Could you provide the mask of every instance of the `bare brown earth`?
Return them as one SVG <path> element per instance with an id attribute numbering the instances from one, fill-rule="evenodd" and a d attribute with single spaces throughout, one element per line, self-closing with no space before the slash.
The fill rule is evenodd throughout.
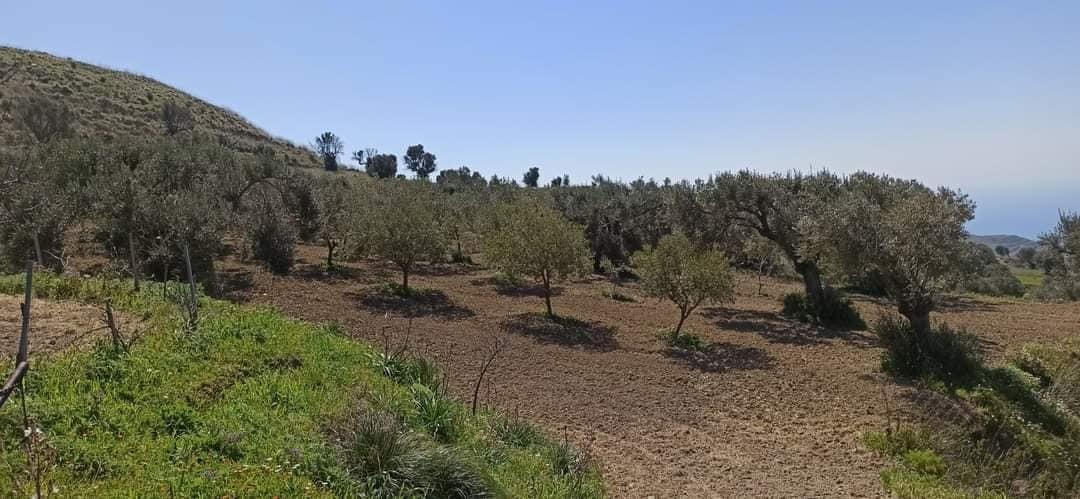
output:
<path id="1" fill-rule="evenodd" d="M 241 302 L 271 305 L 298 319 L 339 322 L 351 335 L 378 343 L 386 330 L 402 342 L 412 315 L 410 341 L 416 350 L 437 359 L 451 375 L 454 392 L 467 401 L 481 360 L 497 335 L 508 345 L 488 375 L 482 402 L 532 420 L 590 450 L 599 462 L 613 497 L 884 497 L 878 474 L 887 463 L 860 445 L 861 433 L 886 426 L 886 407 L 903 410 L 908 389 L 879 374 L 879 349 L 869 332 L 831 332 L 792 322 L 778 315 L 780 294 L 798 288 L 797 283 L 770 280 L 759 297 L 755 278 L 741 276 L 736 303 L 702 309 L 688 320 L 687 327 L 709 343 L 708 353 L 694 357 L 672 356 L 657 338 L 657 331 L 678 319 L 673 305 L 642 298 L 632 284 L 623 289 L 634 301 L 618 301 L 602 296 L 610 285 L 597 278 L 562 285 L 553 299 L 556 313 L 577 320 L 557 326 L 528 314 L 542 311 L 542 299 L 527 289 L 499 287 L 488 270 L 456 266 L 428 267 L 409 280 L 414 287 L 438 290 L 409 305 L 372 293 L 377 284 L 401 279 L 392 267 L 369 262 L 349 264 L 331 277 L 319 270 L 320 248 L 302 247 L 298 268 L 288 277 L 275 276 L 234 260 L 226 262 L 221 273 L 230 297 Z M 979 301 L 963 298 L 938 316 L 981 335 L 992 358 L 1000 358 L 1033 341 L 1051 341 L 1080 333 L 1080 305 Z M 889 309 L 863 298 L 858 305 L 868 320 Z"/>
<path id="2" fill-rule="evenodd" d="M 30 351 L 34 356 L 52 353 L 91 344 L 108 333 L 103 327 L 103 308 L 75 302 L 34 299 L 32 303 L 31 316 Z M 0 295 L 0 350 L 5 355 L 13 357 L 17 350 L 21 327 L 20 305 L 23 297 Z M 133 332 L 139 323 L 135 320 L 130 320 L 127 315 L 116 312 L 114 317 L 122 331 Z"/>

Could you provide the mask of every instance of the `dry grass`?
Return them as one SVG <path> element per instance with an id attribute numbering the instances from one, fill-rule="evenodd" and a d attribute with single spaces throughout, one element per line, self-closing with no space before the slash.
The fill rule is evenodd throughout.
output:
<path id="1" fill-rule="evenodd" d="M 39 52 L 0 46 L 0 147 L 26 143 L 26 138 L 15 126 L 13 116 L 14 104 L 26 95 L 39 94 L 64 102 L 77 115 L 76 134 L 87 137 L 158 135 L 163 131 L 158 118 L 162 105 L 170 99 L 190 108 L 194 115 L 198 129 L 226 139 L 233 149 L 251 153 L 261 146 L 269 146 L 291 166 L 319 167 L 320 163 L 310 152 L 287 141 L 273 136 L 249 122 L 235 112 L 216 106 L 148 77 L 128 72 L 113 70 Z"/>

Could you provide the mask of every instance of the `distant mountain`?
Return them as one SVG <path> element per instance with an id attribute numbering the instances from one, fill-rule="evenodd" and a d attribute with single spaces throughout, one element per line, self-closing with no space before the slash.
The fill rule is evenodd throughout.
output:
<path id="1" fill-rule="evenodd" d="M 973 241 L 987 246 L 993 249 L 1000 245 L 1009 248 L 1010 253 L 1014 253 L 1018 250 L 1025 247 L 1038 247 L 1039 243 L 1035 241 L 1019 236 L 1013 235 L 972 235 L 968 238 Z"/>
<path id="2" fill-rule="evenodd" d="M 270 134 L 254 125 L 235 112 L 206 102 L 182 91 L 145 76 L 101 67 L 40 52 L 0 46 L 0 148 L 26 142 L 26 137 L 15 128 L 12 111 L 18 99 L 33 94 L 40 94 L 65 103 L 76 115 L 75 131 L 83 137 L 95 137 L 157 135 L 163 133 L 159 115 L 165 102 L 174 101 L 191 109 L 197 129 L 211 134 L 228 147 L 243 152 L 253 152 L 262 146 L 273 150 L 290 165 L 319 168 L 322 164 L 311 151 Z"/>

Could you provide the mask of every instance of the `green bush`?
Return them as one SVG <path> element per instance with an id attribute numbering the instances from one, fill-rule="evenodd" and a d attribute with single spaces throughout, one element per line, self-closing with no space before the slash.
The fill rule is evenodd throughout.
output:
<path id="1" fill-rule="evenodd" d="M 12 224 L 4 224 L 0 230 L 0 267 L 16 272 L 24 270 L 27 260 L 37 260 L 33 237 L 31 232 L 19 228 Z M 47 268 L 54 270 L 61 270 L 63 262 L 57 257 L 63 254 L 63 228 L 56 224 L 50 224 L 39 231 L 38 239 L 44 262 Z"/>
<path id="2" fill-rule="evenodd" d="M 659 336 L 669 348 L 690 351 L 701 351 L 705 349 L 705 343 L 700 337 L 688 331 L 680 333 L 671 328 L 660 331 Z"/>
<path id="3" fill-rule="evenodd" d="M 249 240 L 252 257 L 261 262 L 274 273 L 281 274 L 288 273 L 294 265 L 297 236 L 297 232 L 287 218 L 283 211 L 268 204 L 262 204 L 253 214 L 249 229 Z"/>
<path id="4" fill-rule="evenodd" d="M 955 331 L 945 324 L 932 328 L 925 337 L 920 338 L 907 320 L 897 317 L 883 317 L 874 327 L 884 349 L 882 364 L 883 370 L 893 375 L 911 378 L 927 378 L 942 381 L 950 385 L 962 385 L 974 383 L 982 371 L 982 359 L 977 349 L 977 339 L 963 330 Z"/>
<path id="5" fill-rule="evenodd" d="M 1024 287 L 1020 280 L 1011 272 L 1007 266 L 999 263 L 995 263 L 984 268 L 977 275 L 971 276 L 959 287 L 966 292 L 993 296 L 1007 296 L 1020 297 L 1024 295 L 1025 291 Z"/>
<path id="6" fill-rule="evenodd" d="M 785 294 L 782 299 L 782 315 L 804 322 L 819 324 L 825 326 L 856 330 L 865 329 L 867 326 L 850 300 L 839 291 L 834 288 L 826 286 L 823 291 L 823 299 L 820 305 L 816 306 L 809 300 L 804 292 L 796 292 Z"/>

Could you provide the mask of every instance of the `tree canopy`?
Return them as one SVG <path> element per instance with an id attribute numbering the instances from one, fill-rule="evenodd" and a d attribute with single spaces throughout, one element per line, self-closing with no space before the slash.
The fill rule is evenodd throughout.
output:
<path id="1" fill-rule="evenodd" d="M 634 262 L 640 271 L 642 291 L 653 297 L 670 300 L 679 308 L 679 320 L 674 330 L 673 336 L 679 336 L 685 321 L 694 310 L 704 303 L 716 303 L 732 300 L 734 291 L 734 279 L 727 260 L 723 253 L 715 249 L 698 249 L 682 232 L 663 237 L 655 247 L 635 255 Z"/>
<path id="2" fill-rule="evenodd" d="M 520 200 L 499 205 L 493 210 L 482 235 L 481 242 L 485 263 L 509 275 L 531 277 L 540 281 L 543 287 L 547 315 L 553 315 L 551 303 L 551 286 L 552 282 L 580 273 L 586 268 L 587 249 L 582 227 L 563 218 L 558 212 L 534 202 Z"/>

